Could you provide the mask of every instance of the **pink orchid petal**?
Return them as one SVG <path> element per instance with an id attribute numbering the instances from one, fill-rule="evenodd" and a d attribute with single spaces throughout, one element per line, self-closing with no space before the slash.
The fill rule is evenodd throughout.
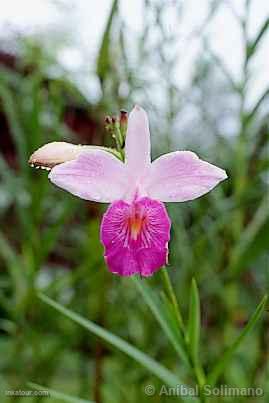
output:
<path id="1" fill-rule="evenodd" d="M 150 137 L 149 124 L 147 114 L 144 109 L 136 105 L 131 112 L 128 118 L 128 124 L 126 136 L 125 151 L 125 159 L 127 168 L 130 174 L 134 176 L 140 176 L 144 172 L 145 168 L 150 165 Z"/>
<path id="2" fill-rule="evenodd" d="M 80 154 L 77 159 L 55 166 L 51 171 L 48 178 L 56 185 L 83 199 L 99 202 L 111 202 L 123 198 L 128 188 L 128 179 L 125 173 L 125 168 L 123 163 L 111 154 L 102 150 L 86 151 Z"/>
<path id="3" fill-rule="evenodd" d="M 222 169 L 215 166 L 205 161 L 199 159 L 195 153 L 188 151 L 177 151 L 161 156 L 152 163 L 149 176 L 146 180 L 145 187 L 149 197 L 165 202 L 181 202 L 195 199 L 210 191 L 220 182 L 227 178 L 226 172 Z"/>
<path id="4" fill-rule="evenodd" d="M 170 220 L 163 204 L 157 201 L 145 197 L 137 200 L 130 204 L 122 200 L 114 202 L 108 209 L 103 218 L 100 232 L 101 240 L 105 248 L 105 257 L 110 271 L 121 276 L 129 276 L 138 273 L 143 276 L 150 276 L 157 270 L 166 264 L 168 252 L 168 242 L 170 238 Z"/>

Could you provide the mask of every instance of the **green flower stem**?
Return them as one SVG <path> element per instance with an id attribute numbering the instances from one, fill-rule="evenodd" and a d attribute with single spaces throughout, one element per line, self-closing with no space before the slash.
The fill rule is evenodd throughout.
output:
<path id="1" fill-rule="evenodd" d="M 115 135 L 117 139 L 117 148 L 118 146 L 121 151 L 122 151 L 124 143 L 124 135 L 121 130 L 121 128 L 119 122 L 116 122 L 115 127 Z"/>
<path id="2" fill-rule="evenodd" d="M 121 159 L 123 159 L 122 156 L 122 150 L 120 142 L 120 139 L 119 139 L 117 134 L 115 134 L 117 133 L 113 134 L 114 140 L 115 138 L 116 147 L 117 151 L 121 154 Z"/>
<path id="3" fill-rule="evenodd" d="M 124 162 L 125 156 L 124 147 L 123 149 L 124 141 L 125 141 L 122 133 L 118 122 L 117 121 L 114 127 L 114 135 L 116 146 L 117 151 L 118 151 L 121 161 Z"/>
<path id="4" fill-rule="evenodd" d="M 169 276 L 166 269 L 165 268 L 161 270 L 162 279 L 167 295 L 169 298 L 173 306 L 175 314 L 179 327 L 183 334 L 185 334 L 185 329 L 182 317 L 175 293 L 174 292 L 172 284 Z"/>

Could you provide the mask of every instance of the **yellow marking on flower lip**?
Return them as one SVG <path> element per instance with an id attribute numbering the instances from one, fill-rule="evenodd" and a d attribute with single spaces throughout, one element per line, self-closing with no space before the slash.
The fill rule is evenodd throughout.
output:
<path id="1" fill-rule="evenodd" d="M 129 225 L 131 237 L 133 240 L 137 240 L 138 237 L 141 232 L 145 219 L 142 215 L 142 217 L 134 216 L 136 217 L 130 217 L 129 221 Z"/>

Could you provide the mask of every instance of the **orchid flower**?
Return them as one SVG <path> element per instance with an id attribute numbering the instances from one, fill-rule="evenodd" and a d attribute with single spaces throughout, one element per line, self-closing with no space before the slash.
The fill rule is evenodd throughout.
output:
<path id="1" fill-rule="evenodd" d="M 202 160 L 194 153 L 190 151 L 177 151 L 165 154 L 151 162 L 150 149 L 150 135 L 148 118 L 146 113 L 140 106 L 135 106 L 129 116 L 125 144 L 125 161 L 123 162 L 110 152 L 101 149 L 58 142 L 50 143 L 42 147 L 32 155 L 29 162 L 34 165 L 52 169 L 48 176 L 52 183 L 83 199 L 105 203 L 111 203 L 102 220 L 100 232 L 100 237 L 105 249 L 105 259 L 108 267 L 111 272 L 121 276 L 128 276 L 136 274 L 143 276 L 150 276 L 167 262 L 171 222 L 163 202 L 182 202 L 195 199 L 210 191 L 220 182 L 227 178 L 226 171 Z"/>

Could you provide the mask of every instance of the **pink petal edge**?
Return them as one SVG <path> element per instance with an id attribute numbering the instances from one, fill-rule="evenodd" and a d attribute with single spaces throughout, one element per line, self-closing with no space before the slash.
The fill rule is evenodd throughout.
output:
<path id="1" fill-rule="evenodd" d="M 218 167 L 200 159 L 196 154 L 190 151 L 177 151 L 163 155 L 151 163 L 149 175 L 146 179 L 144 186 L 149 197 L 164 202 L 182 202 L 195 199 L 203 195 L 211 190 L 220 182 L 226 179 L 227 175 L 225 171 Z"/>
<path id="2" fill-rule="evenodd" d="M 126 174 L 124 165 L 121 161 L 111 154 L 102 150 L 86 151 L 80 154 L 77 159 L 55 166 L 51 171 L 49 175 L 51 182 L 63 189 L 83 199 L 98 202 L 104 202 L 109 203 L 119 199 L 123 198 L 128 189 L 128 178 Z"/>

